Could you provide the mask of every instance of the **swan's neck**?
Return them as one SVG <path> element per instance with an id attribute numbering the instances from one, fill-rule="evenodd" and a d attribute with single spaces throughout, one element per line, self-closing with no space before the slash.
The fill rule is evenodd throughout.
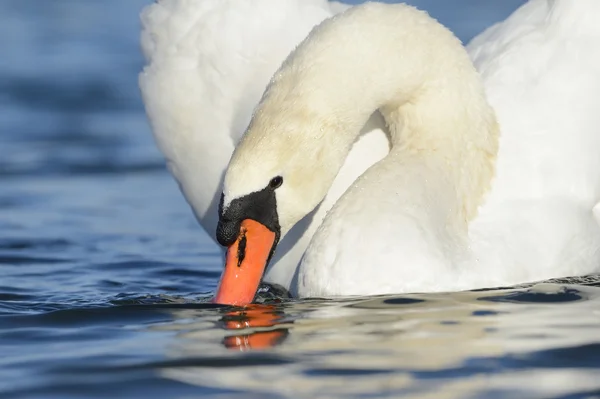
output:
<path id="1" fill-rule="evenodd" d="M 498 146 L 498 129 L 494 112 L 484 99 L 484 95 L 475 72 L 469 62 L 459 68 L 454 65 L 457 73 L 430 80 L 421 87 L 417 97 L 401 105 L 389 103 L 380 108 L 389 127 L 393 149 L 389 156 L 397 163 L 404 164 L 403 159 L 415 163 L 421 162 L 432 173 L 440 175 L 452 185 L 450 192 L 455 194 L 456 213 L 460 220 L 467 222 L 475 216 L 487 190 L 490 188 Z"/>
<path id="2" fill-rule="evenodd" d="M 325 195 L 367 119 L 377 108 L 383 114 L 391 132 L 392 153 L 398 161 L 403 157 L 439 165 L 453 186 L 451 192 L 456 194 L 457 212 L 465 222 L 474 216 L 493 175 L 498 135 L 494 112 L 485 99 L 482 83 L 461 43 L 452 33 L 423 12 L 404 4 L 390 5 L 367 3 L 326 21 L 317 27 L 286 61 L 274 77 L 237 152 L 245 153 L 248 148 L 268 159 L 268 154 L 288 148 L 294 149 L 286 165 L 298 161 L 292 172 L 310 182 L 310 189 L 302 190 L 300 201 L 314 208 Z M 236 166 L 235 155 L 231 165 Z"/>

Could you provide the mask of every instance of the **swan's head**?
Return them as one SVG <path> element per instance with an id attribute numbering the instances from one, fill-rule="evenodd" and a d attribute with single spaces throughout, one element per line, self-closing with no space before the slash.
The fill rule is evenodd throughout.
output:
<path id="1" fill-rule="evenodd" d="M 332 120 L 316 113 L 306 112 L 308 107 L 291 106 L 287 108 L 285 99 L 278 99 L 276 108 L 267 97 L 258 109 L 248 130 L 234 152 L 225 176 L 216 236 L 219 243 L 228 248 L 225 268 L 215 301 L 230 304 L 246 304 L 253 300 L 264 271 L 275 250 L 280 239 L 302 218 L 314 209 L 324 197 L 343 161 L 348 149 L 332 150 L 332 137 L 337 137 L 331 131 L 334 127 Z"/>

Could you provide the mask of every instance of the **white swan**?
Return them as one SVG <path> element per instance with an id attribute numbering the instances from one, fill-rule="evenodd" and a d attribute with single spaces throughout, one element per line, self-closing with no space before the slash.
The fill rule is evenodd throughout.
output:
<path id="1" fill-rule="evenodd" d="M 593 20 L 600 10 L 594 0 L 564 1 L 532 0 L 505 21 L 474 40 L 470 50 L 484 77 L 487 93 L 500 118 L 502 133 L 496 177 L 482 207 L 474 218 L 491 178 L 495 140 L 493 117 L 481 95 L 479 80 L 453 36 L 419 12 L 405 6 L 365 5 L 321 26 L 278 73 L 246 137 L 233 158 L 225 185 L 224 212 L 253 192 L 263 192 L 271 179 L 280 173 L 285 180 L 276 191 L 277 215 L 282 234 L 320 201 L 366 116 L 380 106 L 392 128 L 393 152 L 357 180 L 328 215 L 311 242 L 294 282 L 281 281 L 300 295 L 336 295 L 467 289 L 598 271 L 600 263 L 600 232 L 592 211 L 600 196 L 600 166 L 595 150 L 599 144 L 600 115 L 592 110 L 597 99 L 599 52 L 594 46 L 600 36 Z M 160 145 L 175 168 L 187 168 L 182 177 L 174 171 L 190 203 L 195 204 L 184 183 L 199 175 L 192 163 L 164 149 L 177 140 L 169 136 L 175 129 L 160 121 L 162 109 L 148 104 L 168 94 L 175 82 L 153 85 L 157 80 L 151 64 L 141 81 L 151 120 Z M 223 302 L 244 303 L 252 294 L 252 287 L 221 298 Z M 248 208 L 235 215 L 225 215 L 221 225 L 237 227 Z M 282 130 L 287 138 L 307 134 L 290 152 L 289 141 L 280 141 Z M 238 232 L 224 227 L 221 232 L 223 243 L 236 239 Z M 288 270 L 297 270 L 294 262 L 276 262 L 271 270 Z M 252 259 L 251 231 L 247 232 L 246 264 Z M 387 69 L 368 62 L 385 54 Z M 311 136 L 322 136 L 333 144 L 315 142 Z M 189 138 L 178 143 L 192 152 Z M 313 174 L 307 180 L 305 168 L 312 168 Z M 236 276 L 246 265 L 239 268 L 230 268 Z M 341 68 L 351 64 L 359 71 Z M 433 94 L 422 87 L 439 89 Z M 230 251 L 233 262 L 239 252 Z M 274 222 L 271 214 L 264 224 Z M 323 67 L 314 74 L 314 65 Z M 284 108 L 291 100 L 295 107 Z M 296 163 L 298 170 L 287 169 Z M 274 135 L 275 125 L 282 129 Z"/>
<path id="2" fill-rule="evenodd" d="M 147 63 L 140 77 L 140 88 L 157 145 L 165 156 L 168 167 L 198 219 L 212 239 L 216 230 L 223 175 L 235 146 L 248 124 L 252 113 L 271 77 L 291 50 L 303 39 L 315 25 L 349 6 L 324 0 L 261 0 L 249 1 L 227 0 L 160 0 L 143 10 L 141 44 Z M 282 240 L 266 275 L 266 280 L 289 288 L 296 268 L 314 232 L 329 209 L 352 182 L 370 166 L 387 154 L 389 147 L 380 115 L 376 114 L 364 128 L 365 134 L 355 144 L 326 198 L 318 209 L 302 221 Z"/>

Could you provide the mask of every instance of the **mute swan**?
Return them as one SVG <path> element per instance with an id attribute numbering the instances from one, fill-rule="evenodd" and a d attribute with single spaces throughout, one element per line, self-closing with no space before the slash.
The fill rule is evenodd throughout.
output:
<path id="1" fill-rule="evenodd" d="M 141 45 L 147 61 L 139 82 L 147 114 L 158 146 L 164 155 L 169 169 L 201 224 L 214 240 L 223 175 L 236 144 L 247 126 L 252 113 L 271 77 L 285 58 L 316 24 L 350 7 L 341 3 L 322 0 L 261 0 L 249 1 L 227 0 L 161 0 L 143 9 Z M 370 166 L 387 154 L 389 147 L 380 115 L 375 114 L 363 129 L 364 134 L 355 144 L 322 204 L 316 211 L 297 224 L 281 242 L 265 278 L 269 281 L 289 288 L 295 270 L 314 232 L 329 209 L 352 182 Z"/>
<path id="2" fill-rule="evenodd" d="M 503 157 L 493 193 L 486 199 L 495 171 L 499 134 L 495 114 L 485 97 L 483 84 L 464 48 L 451 32 L 425 14 L 409 6 L 371 3 L 358 6 L 320 24 L 287 59 L 274 76 L 230 162 L 225 176 L 216 237 L 228 249 L 225 268 L 215 299 L 218 303 L 245 304 L 253 299 L 265 267 L 280 238 L 323 199 L 364 123 L 375 110 L 380 110 L 390 130 L 391 152 L 361 175 L 336 202 L 315 232 L 300 264 L 292 290 L 299 296 L 357 295 L 473 289 L 567 275 L 591 273 L 600 269 L 600 229 L 592 211 L 600 196 L 600 170 L 593 98 L 582 97 L 591 89 L 577 85 L 564 89 L 548 88 L 538 80 L 563 77 L 569 63 L 558 70 L 543 58 L 544 74 L 529 71 L 526 64 L 511 72 L 521 72 L 530 95 L 557 95 L 556 99 L 538 98 L 555 114 L 534 116 L 521 112 L 522 120 L 502 125 L 508 137 L 502 144 Z M 552 32 L 569 34 L 566 52 L 576 43 L 580 20 L 572 15 L 598 10 L 598 5 L 579 9 L 568 1 L 545 2 L 549 9 L 536 21 Z M 479 66 L 492 85 L 505 70 L 493 64 L 505 61 L 501 56 Z M 524 17 L 531 23 L 527 5 L 506 22 L 507 27 Z M 575 94 L 583 111 L 571 110 L 564 101 Z M 516 45 L 509 39 L 503 56 L 510 58 Z M 547 119 L 566 129 L 555 132 Z M 500 26 L 485 35 L 502 35 Z M 570 68 L 570 72 L 587 73 L 593 70 Z M 537 44 L 520 41 L 516 47 Z M 532 131 L 528 134 L 522 131 L 523 124 Z M 485 44 L 474 53 L 486 52 Z M 369 62 L 385 58 L 385 63 Z"/>
<path id="3" fill-rule="evenodd" d="M 596 77 L 600 55 L 595 45 L 600 37 L 594 21 L 599 5 L 592 0 L 566 1 L 531 0 L 504 22 L 482 33 L 469 47 L 476 66 L 482 72 L 488 97 L 498 114 L 502 131 L 495 179 L 476 217 L 468 223 L 455 215 L 471 215 L 482 196 L 445 195 L 443 185 L 453 186 L 451 169 L 437 174 L 413 161 L 402 166 L 411 173 L 401 173 L 393 161 L 402 147 L 395 146 L 390 156 L 355 182 L 357 176 L 388 153 L 387 140 L 380 129 L 363 136 L 350 150 L 342 168 L 315 215 L 289 231 L 278 246 L 264 279 L 291 288 L 296 295 L 372 294 L 466 289 L 596 272 L 600 264 L 599 207 L 592 209 L 599 199 L 600 167 L 595 151 L 600 140 L 596 130 L 600 117 L 594 110 L 600 79 Z M 234 11 L 227 0 L 195 2 L 164 0 L 148 8 L 143 18 L 145 28 L 141 43 L 150 62 L 139 79 L 156 139 L 185 195 L 204 227 L 211 233 L 216 225 L 216 200 L 222 172 L 269 77 L 279 63 L 312 26 L 332 14 L 325 1 L 285 1 L 237 2 Z M 283 185 L 276 190 L 278 213 L 287 230 L 326 189 L 326 178 L 318 173 L 306 193 L 311 199 L 279 198 L 294 178 L 283 175 Z M 254 190 L 263 190 L 273 176 L 262 176 L 247 169 L 225 186 L 224 208 Z M 251 300 L 253 287 L 238 290 L 233 279 L 221 280 L 221 302 L 242 303 Z M 429 49 L 445 66 L 457 46 L 453 38 L 453 46 Z M 420 120 L 429 125 L 456 116 L 431 113 L 422 106 Z M 310 112 L 330 109 L 339 99 L 316 96 Z M 338 68 L 325 68 L 335 79 L 346 78 L 348 85 L 358 83 L 338 61 Z M 337 202 L 311 243 L 300 269 L 296 266 L 326 211 Z M 381 45 L 366 51 L 381 51 L 386 57 L 399 48 L 408 52 L 418 50 L 396 43 L 389 54 Z M 468 182 L 471 175 L 482 177 L 484 170 L 465 168 L 458 176 Z M 470 148 L 446 146 L 436 142 L 445 152 L 470 154 Z M 368 59 L 362 53 L 352 60 L 367 69 Z M 461 213 L 447 204 L 452 201 L 466 203 Z M 406 32 L 411 24 L 411 17 L 395 27 Z M 255 172 L 276 160 L 271 153 Z M 246 262 L 257 248 L 247 244 Z M 392 136 L 403 137 L 407 130 L 396 129 Z M 429 65 L 413 64 L 414 69 L 430 70 Z M 232 35 L 214 36 L 219 27 Z M 258 4 L 269 5 L 269 19 Z M 382 75 L 377 68 L 365 81 Z M 399 209 L 398 220 L 387 220 Z M 338 197 L 352 184 L 347 194 L 338 202 Z M 265 47 L 252 47 L 257 38 Z M 376 168 L 391 172 L 373 175 Z M 359 98 L 371 91 L 366 85 Z M 229 252 L 234 264 L 237 250 Z M 325 92 L 326 84 L 313 94 Z M 428 177 L 424 185 L 420 170 Z M 461 106 L 462 97 L 451 105 Z M 292 156 L 302 156 L 297 147 Z M 323 156 L 324 152 L 303 154 Z"/>

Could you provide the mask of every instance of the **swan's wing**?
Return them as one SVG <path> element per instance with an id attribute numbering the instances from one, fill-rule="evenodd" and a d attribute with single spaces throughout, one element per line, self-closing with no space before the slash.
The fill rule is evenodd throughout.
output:
<path id="1" fill-rule="evenodd" d="M 596 0 L 531 0 L 503 22 L 492 27 L 474 39 L 467 48 L 483 77 L 489 100 L 497 111 L 502 133 L 495 186 L 493 195 L 496 199 L 509 198 L 556 198 L 562 196 L 587 203 L 590 208 L 600 200 L 600 113 L 597 108 L 600 101 L 600 48 L 600 2 Z"/>
<path id="2" fill-rule="evenodd" d="M 504 21 L 494 24 L 472 39 L 468 45 L 467 48 L 476 66 L 481 67 L 495 57 L 503 53 L 506 45 L 525 36 L 533 31 L 536 31 L 548 13 L 548 4 L 547 0 L 531 0 L 526 3 Z"/>
<path id="3" fill-rule="evenodd" d="M 600 33 L 600 2 L 596 0 L 530 0 L 505 21 L 489 29 L 473 40 L 467 48 L 482 75 L 489 100 L 497 111 L 501 132 L 496 178 L 486 203 L 470 227 L 470 236 L 478 238 L 471 247 L 483 264 L 498 265 L 487 271 L 525 280 L 534 280 L 563 275 L 579 275 L 598 271 L 599 264 L 600 220 L 600 159 L 597 152 L 600 147 Z"/>
<path id="4" fill-rule="evenodd" d="M 156 142 L 166 159 L 168 168 L 177 181 L 186 199 L 204 228 L 211 233 L 216 229 L 217 209 L 222 176 L 236 143 L 247 126 L 253 109 L 258 102 L 271 76 L 289 53 L 307 34 L 313 26 L 333 14 L 326 0 L 257 0 L 249 1 L 227 0 L 159 0 L 154 4 L 146 7 L 141 15 L 142 23 L 141 44 L 147 63 L 139 79 L 143 98 Z M 331 4 L 331 8 L 340 9 L 340 4 Z"/>

